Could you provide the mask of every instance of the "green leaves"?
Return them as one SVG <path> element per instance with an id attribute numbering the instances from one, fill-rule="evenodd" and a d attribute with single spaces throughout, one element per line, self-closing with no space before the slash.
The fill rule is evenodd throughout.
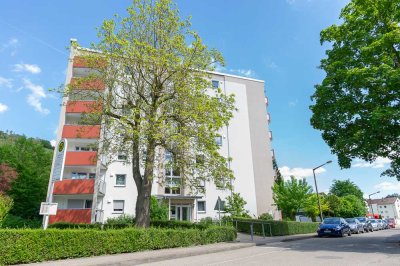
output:
<path id="1" fill-rule="evenodd" d="M 327 74 L 321 84 L 316 86 L 316 91 L 312 97 L 315 102 L 310 108 L 313 113 L 311 124 L 314 128 L 322 131 L 322 137 L 331 148 L 332 152 L 338 155 L 339 165 L 344 168 L 350 168 L 352 159 L 359 158 L 372 162 L 378 157 L 386 157 L 392 159 L 391 168 L 383 173 L 400 179 L 400 54 L 400 0 L 394 0 L 353 0 L 341 11 L 342 24 L 331 26 L 321 32 L 321 43 L 329 42 L 333 48 L 326 50 L 327 58 L 321 60 L 321 67 Z"/>

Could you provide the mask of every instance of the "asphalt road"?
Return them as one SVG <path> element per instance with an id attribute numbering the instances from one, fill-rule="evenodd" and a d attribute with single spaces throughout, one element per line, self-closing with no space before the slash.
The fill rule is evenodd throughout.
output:
<path id="1" fill-rule="evenodd" d="M 371 233 L 367 233 L 341 238 L 315 238 L 300 240 L 274 243 L 235 250 L 216 253 L 169 260 L 146 264 L 141 265 L 242 265 L 311 265 L 378 265 L 382 266 L 387 265 L 393 266 L 400 265 L 400 229 L 391 229 Z"/>

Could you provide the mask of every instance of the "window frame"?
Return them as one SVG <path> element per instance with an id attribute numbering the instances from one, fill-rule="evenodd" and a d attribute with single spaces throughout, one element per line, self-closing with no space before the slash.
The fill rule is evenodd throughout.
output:
<path id="1" fill-rule="evenodd" d="M 126 174 L 116 174 L 115 177 L 115 187 L 126 187 Z M 124 184 L 119 184 L 117 183 L 118 177 L 119 176 L 124 176 Z"/>
<path id="2" fill-rule="evenodd" d="M 124 213 L 125 205 L 125 200 L 113 200 L 113 212 L 111 212 L 117 214 L 122 214 Z M 116 210 L 115 207 L 115 203 L 117 202 L 121 203 L 122 201 L 122 208 L 121 210 L 119 209 Z"/>
<path id="3" fill-rule="evenodd" d="M 202 201 L 197 201 L 197 212 L 200 213 L 206 213 L 206 205 L 207 205 L 205 200 L 200 200 Z M 199 203 L 202 203 L 203 205 L 204 210 L 203 208 L 203 210 L 199 210 L 199 205 L 200 207 Z"/>

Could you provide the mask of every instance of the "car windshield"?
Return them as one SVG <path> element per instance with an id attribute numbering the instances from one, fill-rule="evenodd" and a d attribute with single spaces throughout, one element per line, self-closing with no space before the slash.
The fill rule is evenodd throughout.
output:
<path id="1" fill-rule="evenodd" d="M 362 217 L 358 217 L 360 218 L 356 218 L 361 222 L 366 222 L 366 218 Z"/>
<path id="2" fill-rule="evenodd" d="M 349 223 L 356 223 L 354 218 L 348 218 L 346 219 L 345 220 Z"/>
<path id="3" fill-rule="evenodd" d="M 340 224 L 340 218 L 327 218 L 322 222 L 325 224 Z"/>
<path id="4" fill-rule="evenodd" d="M 371 223 L 376 223 L 376 220 L 370 220 Z"/>

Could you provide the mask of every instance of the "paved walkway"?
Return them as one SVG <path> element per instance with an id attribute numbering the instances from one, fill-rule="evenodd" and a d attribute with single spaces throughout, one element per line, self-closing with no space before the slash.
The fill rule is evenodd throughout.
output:
<path id="1" fill-rule="evenodd" d="M 308 238 L 314 237 L 316 234 L 295 235 L 291 236 L 269 237 L 264 238 L 259 236 L 254 236 L 254 241 L 252 241 L 250 235 L 238 233 L 237 242 L 221 243 L 200 246 L 155 250 L 131 253 L 98 256 L 94 257 L 61 260 L 30 264 L 30 265 L 41 266 L 51 266 L 55 265 L 60 266 L 90 266 L 97 265 L 95 266 L 116 265 L 135 265 L 166 260 L 202 255 L 208 254 L 252 247 L 256 245 L 264 245 L 269 243 L 298 240 Z"/>

